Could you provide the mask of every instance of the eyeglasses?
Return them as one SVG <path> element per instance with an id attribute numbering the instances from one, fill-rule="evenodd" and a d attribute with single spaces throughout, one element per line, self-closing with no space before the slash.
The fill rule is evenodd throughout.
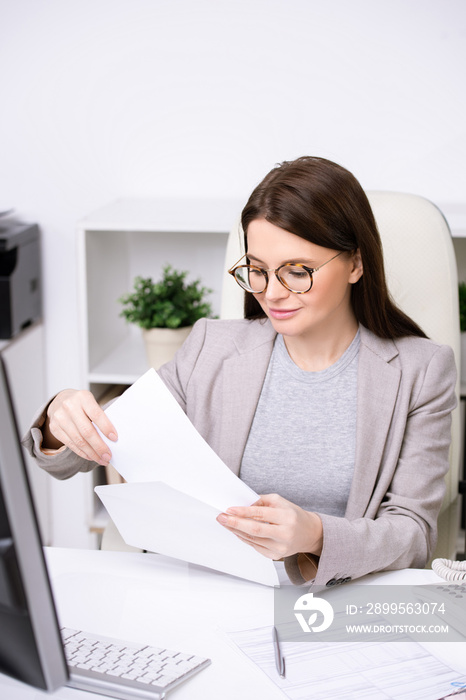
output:
<path id="1" fill-rule="evenodd" d="M 317 268 L 311 268 L 299 263 L 286 263 L 275 269 L 265 269 L 252 265 L 237 265 L 247 254 L 242 256 L 238 262 L 227 271 L 232 275 L 238 284 L 246 291 L 253 293 L 261 293 L 265 291 L 268 285 L 269 278 L 268 273 L 273 272 L 280 283 L 288 290 L 297 294 L 302 294 L 311 290 L 313 283 L 313 274 L 343 253 L 341 251 Z"/>

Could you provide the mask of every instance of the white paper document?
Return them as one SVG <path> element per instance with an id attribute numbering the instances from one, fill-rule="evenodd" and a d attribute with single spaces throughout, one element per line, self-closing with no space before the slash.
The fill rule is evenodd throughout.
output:
<path id="1" fill-rule="evenodd" d="M 96 487 L 96 491 L 127 544 L 174 557 L 268 585 L 278 585 L 278 576 L 274 563 L 261 555 L 224 528 L 216 520 L 216 516 L 231 506 L 251 505 L 259 497 L 227 467 L 199 434 L 155 371 L 150 369 L 107 409 L 106 413 L 118 432 L 118 441 L 114 443 L 102 436 L 112 451 L 112 464 L 128 483 Z"/>
<path id="2" fill-rule="evenodd" d="M 454 665 L 435 657 L 422 645 L 400 634 L 400 641 L 383 642 L 323 643 L 317 641 L 307 642 L 281 642 L 281 649 L 285 659 L 286 679 L 280 678 L 277 673 L 272 642 L 272 631 L 269 626 L 255 629 L 228 632 L 229 636 L 242 652 L 248 657 L 292 700 L 337 698 L 341 700 L 360 700 L 364 698 L 371 700 L 437 700 L 463 686 L 466 677 L 463 672 L 455 670 Z"/>

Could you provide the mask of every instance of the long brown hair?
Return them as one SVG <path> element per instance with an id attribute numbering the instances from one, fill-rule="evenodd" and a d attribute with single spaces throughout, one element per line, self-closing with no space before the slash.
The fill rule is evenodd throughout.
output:
<path id="1" fill-rule="evenodd" d="M 262 218 L 273 224 L 317 245 L 336 250 L 352 252 L 359 248 L 363 266 L 363 275 L 352 287 L 352 306 L 358 321 L 381 338 L 397 338 L 410 335 L 426 337 L 422 329 L 393 303 L 388 290 L 385 275 L 381 240 L 370 204 L 359 182 L 349 171 L 334 162 L 321 158 L 304 156 L 293 161 L 286 161 L 276 166 L 253 191 L 242 213 L 241 219 L 247 253 L 247 231 L 251 221 Z M 250 319 L 265 317 L 264 312 L 252 294 L 245 293 L 245 317 Z"/>

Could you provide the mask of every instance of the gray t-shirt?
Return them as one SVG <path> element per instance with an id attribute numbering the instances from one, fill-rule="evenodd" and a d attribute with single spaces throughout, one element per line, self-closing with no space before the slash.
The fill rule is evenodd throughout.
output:
<path id="1" fill-rule="evenodd" d="M 359 330 L 352 343 L 336 363 L 321 371 L 311 372 L 300 369 L 289 356 L 282 335 L 277 335 L 265 380 L 243 456 L 240 474 L 241 479 L 259 494 L 276 493 L 305 509 L 342 517 L 345 512 L 354 469 L 356 433 L 357 372 L 360 337 Z"/>

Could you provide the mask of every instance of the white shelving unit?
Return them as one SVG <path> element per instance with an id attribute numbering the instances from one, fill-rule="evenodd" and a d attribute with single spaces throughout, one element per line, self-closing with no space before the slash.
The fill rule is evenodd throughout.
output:
<path id="1" fill-rule="evenodd" d="M 228 234 L 238 220 L 243 203 L 231 200 L 175 200 L 121 199 L 91 214 L 79 222 L 77 229 L 77 248 L 79 295 L 79 334 L 81 341 L 82 375 L 82 387 L 90 389 L 98 399 L 112 385 L 130 385 L 148 369 L 140 329 L 128 324 L 120 316 L 121 308 L 118 299 L 132 288 L 136 275 L 157 279 L 161 276 L 163 265 L 170 264 L 179 270 L 189 270 L 189 279 L 201 278 L 203 285 L 213 290 L 210 297 L 214 315 L 219 315 Z M 93 494 L 93 486 L 101 480 L 102 474 L 97 470 L 90 477 L 90 485 L 79 492 L 84 495 L 83 511 L 87 514 L 81 538 L 81 546 L 92 547 L 97 546 L 98 534 L 106 522 L 100 502 Z"/>
<path id="2" fill-rule="evenodd" d="M 119 316 L 121 309 L 118 299 L 132 288 L 134 278 L 138 275 L 160 278 L 163 265 L 169 263 L 178 269 L 190 271 L 189 279 L 200 277 L 204 285 L 213 289 L 211 299 L 215 314 L 219 313 L 221 291 L 227 236 L 239 215 L 241 203 L 232 201 L 174 200 L 152 200 L 122 199 L 90 215 L 80 222 L 78 228 L 78 255 L 80 294 L 80 328 L 82 341 L 83 383 L 98 392 L 98 386 L 108 384 L 130 384 L 147 369 L 140 332 Z"/>

